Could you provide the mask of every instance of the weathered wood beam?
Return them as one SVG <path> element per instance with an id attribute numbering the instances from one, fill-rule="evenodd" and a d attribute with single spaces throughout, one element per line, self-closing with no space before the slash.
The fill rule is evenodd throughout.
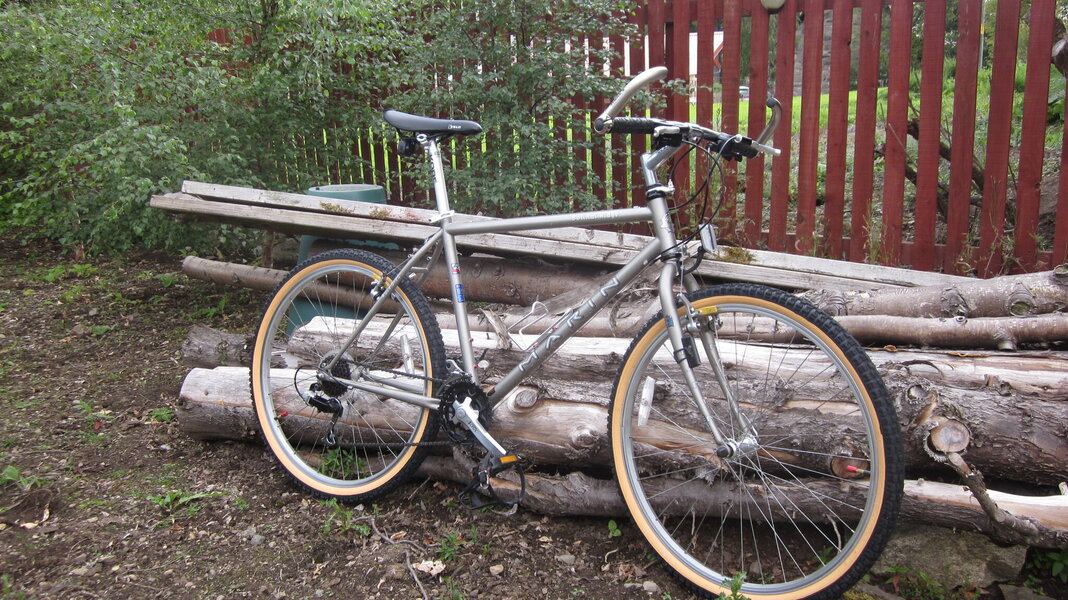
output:
<path id="1" fill-rule="evenodd" d="M 304 233 L 344 239 L 355 237 L 377 240 L 398 240 L 409 243 L 421 243 L 435 228 L 428 224 L 436 213 L 419 209 L 389 206 L 186 181 L 182 193 L 152 197 L 151 206 L 199 219 L 260 227 L 292 233 Z M 875 288 L 944 283 L 966 279 L 954 276 L 838 261 L 757 251 L 726 251 L 707 261 L 697 273 L 703 276 L 729 280 L 756 281 L 791 289 L 842 289 Z M 648 237 L 576 228 L 461 236 L 457 240 L 460 246 L 503 254 L 525 254 L 621 265 L 649 241 Z M 491 218 L 457 214 L 454 219 L 458 222 Z"/>

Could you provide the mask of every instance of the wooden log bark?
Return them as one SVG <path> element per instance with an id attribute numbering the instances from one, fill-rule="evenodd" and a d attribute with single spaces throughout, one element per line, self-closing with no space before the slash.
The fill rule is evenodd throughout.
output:
<path id="1" fill-rule="evenodd" d="M 823 292 L 805 295 L 833 315 L 861 343 L 871 345 L 908 345 L 929 347 L 1017 349 L 1021 344 L 1044 344 L 1068 339 L 1068 313 L 1062 312 L 1068 305 L 1068 264 L 1048 273 L 1005 277 L 946 287 L 912 288 L 865 292 Z M 558 320 L 552 316 L 570 308 L 569 301 L 582 301 L 599 281 L 589 272 L 582 272 L 561 288 L 547 287 L 545 300 L 529 309 L 497 311 L 473 322 L 475 329 L 505 331 L 529 320 L 528 315 L 546 315 L 524 329 L 537 334 Z M 268 291 L 274 289 L 286 275 L 283 271 L 189 257 L 183 261 L 183 271 L 196 278 Z M 529 300 L 532 293 L 518 291 L 536 278 L 535 271 L 502 271 L 500 265 L 488 268 L 477 261 L 470 263 L 476 274 L 491 272 L 484 286 L 476 276 L 466 289 L 470 300 L 484 302 Z M 640 300 L 616 304 L 582 329 L 585 335 L 630 337 L 655 313 L 656 304 L 646 295 L 639 295 Z M 423 283 L 431 294 L 447 294 L 448 283 L 443 272 Z M 973 318 L 989 314 L 1040 315 L 1032 318 Z M 367 306 L 368 299 L 352 292 L 345 299 L 359 306 Z M 440 323 L 443 328 L 455 328 L 454 317 L 442 313 Z M 495 295 L 492 290 L 499 289 L 500 277 L 510 277 L 514 285 L 504 286 L 504 292 Z M 951 318 L 917 318 L 937 314 L 957 314 Z M 550 298 L 551 294 L 566 289 L 571 290 Z"/>
<path id="2" fill-rule="evenodd" d="M 1068 308 L 1068 265 L 1061 265 L 1050 271 L 1021 275 L 1011 275 L 984 280 L 978 279 L 944 285 L 862 291 L 850 291 L 820 290 L 805 292 L 800 295 L 832 315 L 886 315 L 906 317 L 940 317 L 951 318 L 961 316 L 968 318 L 1022 316 L 1062 312 Z"/>
<path id="3" fill-rule="evenodd" d="M 932 349 L 928 350 L 888 348 L 874 348 L 869 351 L 869 357 L 888 381 L 895 381 L 900 389 L 923 385 L 1015 398 L 1022 402 L 1042 401 L 1059 402 L 1068 399 L 1068 352 L 1038 351 L 1007 353 L 984 351 L 959 352 Z M 561 346 L 556 356 L 538 373 L 538 377 L 547 381 L 579 378 L 606 381 L 614 378 L 630 340 L 611 337 L 597 338 L 577 338 Z M 536 338 L 532 335 L 515 335 L 513 345 L 509 339 L 488 328 L 475 334 L 473 344 L 477 355 L 485 352 L 490 374 L 505 372 L 526 357 L 522 349 Z M 442 329 L 447 355 L 458 354 L 458 338 L 455 330 Z M 211 340 L 195 343 L 191 339 L 183 347 L 190 349 L 212 345 Z M 186 361 L 204 360 L 203 366 L 214 366 L 208 357 L 197 359 L 186 357 Z M 209 329 L 194 329 L 189 333 L 192 338 Z"/>
<path id="4" fill-rule="evenodd" d="M 1068 478 L 1068 402 L 1019 403 L 1017 398 L 982 391 L 937 387 L 891 371 L 887 378 L 905 435 L 907 468 L 913 471 L 945 472 L 940 462 L 945 452 L 964 452 L 969 462 L 991 477 L 1033 484 L 1054 485 Z M 513 390 L 496 408 L 490 431 L 509 442 L 512 448 L 540 463 L 577 468 L 604 468 L 607 464 L 607 402 L 612 386 L 610 379 L 575 375 L 563 379 L 558 375 Z M 181 429 L 197 439 L 245 439 L 255 429 L 248 390 L 248 370 L 240 368 L 194 369 L 187 377 L 181 393 Z M 780 447 L 835 448 L 849 437 L 844 425 L 832 403 L 795 398 L 783 405 L 779 414 L 764 416 L 764 433 L 781 438 Z M 775 457 L 787 464 L 802 465 L 821 472 L 838 471 L 843 464 L 817 462 L 814 455 L 784 453 Z M 324 419 L 294 396 L 288 409 L 295 419 Z M 801 432 L 796 414 L 817 403 L 823 415 L 807 415 Z M 360 414 L 372 414 L 380 403 L 367 401 L 368 408 Z M 676 423 L 698 431 L 700 423 Z M 394 411 L 393 407 L 384 407 L 382 412 Z M 694 433 L 695 440 L 704 436 Z"/>
<path id="5" fill-rule="evenodd" d="M 535 393 L 529 388 L 520 388 L 502 406 L 506 409 L 495 414 L 492 430 L 515 449 L 539 461 L 577 469 L 596 467 L 603 472 L 608 450 L 603 442 L 604 408 L 597 405 L 540 400 L 542 422 L 532 422 L 533 407 L 528 406 Z M 229 439 L 250 440 L 256 436 L 255 418 L 248 404 L 247 371 L 241 368 L 223 367 L 212 370 L 194 369 L 183 388 L 179 405 L 179 422 L 183 430 L 197 439 Z M 615 482 L 597 479 L 576 471 L 562 477 L 528 473 L 525 507 L 545 514 L 614 516 L 627 512 Z M 979 530 L 992 535 L 998 530 L 972 497 L 958 486 L 928 482 L 908 481 L 902 517 L 912 521 Z M 1068 535 L 1068 496 L 1026 497 L 990 492 L 1004 511 L 1035 521 L 1054 532 L 1053 536 L 1028 542 L 1055 547 Z M 659 498 L 666 507 L 674 502 L 689 507 L 694 501 L 715 513 L 722 506 L 744 507 L 754 494 L 725 483 L 715 494 L 691 498 L 678 498 L 669 490 Z M 451 458 L 429 456 L 419 472 L 425 476 L 466 484 L 470 477 L 470 466 Z M 515 477 L 505 474 L 493 481 L 493 486 L 505 496 L 519 493 Z M 825 495 L 847 501 L 856 488 L 835 484 L 826 486 Z M 807 499 L 800 495 L 789 502 L 802 508 Z M 511 437 L 522 431 L 523 438 Z"/>
<path id="6" fill-rule="evenodd" d="M 605 517 L 627 516 L 627 509 L 615 481 L 599 479 L 577 471 L 561 476 L 527 473 L 525 507 L 540 513 L 560 516 L 571 515 Z M 959 485 L 921 480 L 906 480 L 900 516 L 903 520 L 981 532 L 993 537 L 1000 535 L 997 528 L 971 493 Z M 1014 541 L 1045 548 L 1063 548 L 1068 546 L 1068 495 L 1026 496 L 993 491 L 989 494 L 1002 509 L 1018 517 L 1029 519 L 1045 529 L 1043 537 Z M 451 457 L 429 456 L 419 470 L 418 475 L 467 485 L 470 478 L 470 467 Z M 718 500 L 721 506 L 743 506 L 753 497 L 737 490 L 724 490 Z M 506 474 L 491 481 L 494 487 L 504 494 L 516 494 L 519 488 L 513 475 Z M 667 492 L 665 503 L 681 499 Z M 828 495 L 839 499 L 838 490 L 828 489 Z M 795 502 L 804 503 L 805 499 L 798 497 Z"/>
<path id="7" fill-rule="evenodd" d="M 529 306 L 514 308 L 482 309 L 474 315 L 470 324 L 473 330 L 484 331 L 522 330 L 535 334 L 540 333 L 556 322 L 558 314 L 590 296 L 600 279 L 587 273 L 568 281 L 565 287 L 545 286 L 543 297 L 532 300 Z M 273 291 L 287 275 L 287 271 L 218 261 L 188 256 L 182 263 L 183 272 L 196 279 L 267 292 Z M 614 304 L 584 326 L 581 331 L 588 336 L 611 336 L 628 337 L 634 335 L 655 312 L 655 305 L 649 301 L 634 301 L 647 296 L 635 290 L 625 300 Z M 532 292 L 506 291 L 500 295 L 486 292 L 494 286 L 476 285 L 465 289 L 468 301 L 504 303 L 530 299 Z M 364 294 L 349 292 L 340 297 L 356 306 L 366 307 L 371 304 Z M 444 329 L 455 329 L 455 319 L 443 305 L 438 313 L 439 323 Z M 479 267 L 473 268 L 480 273 L 489 272 L 492 280 L 501 277 L 493 268 Z M 555 296 L 550 295 L 562 289 L 570 290 Z M 552 279 L 551 273 L 547 271 L 544 278 Z M 444 289 L 438 289 L 437 293 L 445 293 Z"/>
<path id="8" fill-rule="evenodd" d="M 200 324 L 193 324 L 181 348 L 183 363 L 190 367 L 199 367 L 212 368 L 218 366 L 249 366 L 251 361 L 251 354 L 249 347 L 253 336 L 225 333 Z"/>
<path id="9" fill-rule="evenodd" d="M 459 258 L 459 267 L 463 277 L 465 296 L 473 301 L 528 306 L 541 302 L 576 289 L 584 289 L 608 273 L 616 272 L 616 268 L 596 267 L 572 261 L 550 261 L 544 258 L 532 257 L 528 260 L 514 260 L 484 255 L 461 256 Z M 431 267 L 420 287 L 429 298 L 451 298 L 452 287 L 449 281 L 449 269 L 443 260 L 438 260 Z M 371 250 L 397 266 L 409 257 L 409 253 L 375 248 Z M 330 240 L 320 240 L 311 246 L 311 255 L 346 245 Z"/>
<path id="10" fill-rule="evenodd" d="M 909 444 L 909 464 L 911 468 L 931 468 L 934 459 L 927 451 L 927 442 L 936 425 L 950 422 L 967 430 L 968 442 L 965 457 L 990 476 L 1040 484 L 1055 484 L 1068 479 L 1068 390 L 1068 352 L 997 353 L 930 351 L 881 351 L 869 353 L 888 386 Z M 544 397 L 564 402 L 607 404 L 613 381 L 629 342 L 614 338 L 576 338 L 563 345 L 558 353 L 528 382 L 539 389 L 538 394 L 524 401 L 531 405 Z M 503 343 L 496 334 L 486 332 L 474 334 L 476 354 L 484 353 L 488 366 L 482 374 L 491 382 L 525 358 L 525 352 Z M 294 341 L 291 350 L 295 353 L 311 353 L 315 342 L 314 324 L 309 324 Z M 447 355 L 459 351 L 455 332 L 444 331 Z M 793 400 L 799 406 L 806 400 L 798 397 Z M 947 446 L 935 451 L 944 452 L 955 449 Z M 186 343 L 187 348 L 203 345 Z M 377 327 L 367 329 L 372 335 Z"/>
<path id="11" fill-rule="evenodd" d="M 867 345 L 900 345 L 941 348 L 1017 350 L 1021 345 L 1034 345 L 1047 346 L 1052 343 L 1068 340 L 1068 313 L 1055 313 L 1025 318 L 1010 317 L 1000 318 L 933 318 L 927 319 L 878 315 L 852 316 L 841 316 L 836 319 L 861 343 Z"/>
<path id="12" fill-rule="evenodd" d="M 606 270 L 570 265 L 554 265 L 542 260 L 526 261 L 509 261 L 488 257 L 460 257 L 460 268 L 464 272 L 465 294 L 472 301 L 528 306 L 577 288 L 584 288 L 599 278 Z M 271 292 L 286 276 L 288 271 L 218 261 L 191 256 L 183 260 L 182 270 L 191 277 L 217 283 Z M 440 260 L 430 271 L 421 288 L 429 298 L 447 298 L 451 292 L 445 265 Z M 407 255 L 397 252 L 376 250 L 375 253 L 396 264 L 405 259 Z M 329 247 L 320 247 L 321 252 Z"/>

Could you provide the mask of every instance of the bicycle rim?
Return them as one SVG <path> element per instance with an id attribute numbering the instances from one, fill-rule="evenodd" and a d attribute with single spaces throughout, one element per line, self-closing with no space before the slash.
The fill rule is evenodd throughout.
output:
<path id="1" fill-rule="evenodd" d="M 416 445 L 435 436 L 437 429 L 436 413 L 410 404 L 356 390 L 332 378 L 385 382 L 422 395 L 433 395 L 433 377 L 444 371 L 444 355 L 439 330 L 424 296 L 406 284 L 396 288 L 382 314 L 369 318 L 364 314 L 373 299 L 370 291 L 395 269 L 387 260 L 366 252 L 348 250 L 326 253 L 303 263 L 280 285 L 269 302 L 259 328 L 254 349 L 251 383 L 257 418 L 264 441 L 287 473 L 315 495 L 360 502 L 389 491 L 420 464 L 426 449 Z M 366 321 L 366 331 L 349 347 L 343 346 L 359 323 Z M 338 357 L 332 369 L 324 368 Z"/>
<path id="2" fill-rule="evenodd" d="M 816 308 L 780 291 L 752 285 L 731 285 L 703 290 L 690 297 L 701 326 L 718 352 L 741 417 L 730 411 L 701 340 L 693 344 L 701 364 L 693 370 L 706 401 L 709 417 L 735 446 L 733 456 L 720 459 L 710 426 L 689 392 L 671 350 L 665 320 L 653 319 L 631 345 L 617 381 L 609 425 L 616 471 L 624 497 L 638 526 L 667 565 L 698 591 L 710 595 L 730 591 L 731 577 L 744 577 L 742 593 L 754 598 L 794 599 L 836 597 L 869 568 L 884 545 L 896 515 L 902 477 L 898 427 L 876 371 L 855 341 Z"/>

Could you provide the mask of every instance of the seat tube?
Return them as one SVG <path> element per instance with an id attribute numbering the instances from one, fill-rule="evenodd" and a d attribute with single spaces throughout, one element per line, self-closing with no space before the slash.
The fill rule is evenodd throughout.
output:
<path id="1" fill-rule="evenodd" d="M 478 384 L 479 378 L 475 368 L 463 285 L 460 270 L 459 258 L 454 235 L 448 232 L 446 227 L 452 220 L 451 211 L 445 179 L 443 163 L 438 140 L 434 138 L 420 139 L 429 156 L 434 176 L 435 203 L 440 216 L 439 224 L 443 229 L 442 240 L 453 302 L 453 307 L 463 368 L 473 379 Z"/>

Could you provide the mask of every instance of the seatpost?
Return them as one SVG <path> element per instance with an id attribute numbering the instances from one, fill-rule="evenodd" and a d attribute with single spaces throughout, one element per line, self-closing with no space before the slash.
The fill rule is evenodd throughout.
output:
<path id="1" fill-rule="evenodd" d="M 422 144 L 430 159 L 434 178 L 434 185 L 435 199 L 437 210 L 443 216 L 450 212 L 450 207 L 447 189 L 445 182 L 444 170 L 438 138 L 428 136 L 424 134 L 419 134 L 416 139 Z"/>

